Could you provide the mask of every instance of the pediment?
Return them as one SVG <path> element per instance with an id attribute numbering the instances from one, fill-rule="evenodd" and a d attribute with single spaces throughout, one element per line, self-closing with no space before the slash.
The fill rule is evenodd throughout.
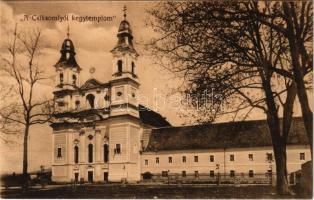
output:
<path id="1" fill-rule="evenodd" d="M 81 87 L 81 89 L 90 89 L 99 87 L 103 84 L 102 83 L 95 79 L 90 79 L 86 81 Z"/>

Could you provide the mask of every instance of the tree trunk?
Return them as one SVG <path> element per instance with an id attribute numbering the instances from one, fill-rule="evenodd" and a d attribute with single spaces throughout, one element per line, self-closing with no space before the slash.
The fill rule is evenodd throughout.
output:
<path id="1" fill-rule="evenodd" d="M 297 85 L 298 89 L 298 97 L 300 102 L 304 124 L 309 142 L 310 144 L 310 148 L 312 156 L 313 156 L 313 118 L 313 114 L 309 106 L 306 91 L 304 85 L 303 86 L 299 84 Z"/>
<path id="2" fill-rule="evenodd" d="M 279 119 L 275 101 L 272 91 L 269 79 L 265 79 L 267 80 L 263 80 L 263 87 L 265 94 L 266 98 L 267 110 L 267 121 L 272 140 L 273 147 L 276 164 L 276 190 L 277 194 L 281 195 L 290 194 L 290 192 L 288 186 L 287 178 L 286 159 L 286 144 L 285 140 L 283 140 L 281 136 L 280 121 Z"/>
<path id="3" fill-rule="evenodd" d="M 28 187 L 28 142 L 29 128 L 29 124 L 25 125 L 24 135 L 23 150 L 23 191 L 26 191 Z"/>
<path id="4" fill-rule="evenodd" d="M 281 143 L 281 145 L 275 144 L 273 145 L 275 157 L 276 169 L 276 188 L 277 194 L 282 195 L 290 194 L 290 192 L 287 178 L 286 153 L 286 145 Z"/>
<path id="5" fill-rule="evenodd" d="M 286 2 L 283 2 L 283 4 L 284 12 L 287 17 L 287 30 L 290 30 L 287 32 L 290 51 L 292 64 L 292 68 L 294 77 L 294 81 L 296 82 L 297 89 L 297 93 L 301 108 L 304 124 L 309 142 L 310 144 L 311 154 L 313 155 L 312 149 L 313 147 L 313 114 L 309 106 L 304 80 L 304 76 L 303 67 L 300 63 L 301 58 L 301 54 L 302 49 L 299 48 L 297 34 L 293 31 L 297 29 L 296 28 L 293 22 L 293 18 L 291 14 L 291 9 L 290 5 Z M 294 6 L 293 3 L 292 6 Z"/>
<path id="6" fill-rule="evenodd" d="M 281 195 L 290 194 L 290 191 L 288 187 L 287 175 L 286 160 L 286 146 L 285 142 L 281 139 L 280 132 L 280 125 L 279 118 L 272 116 L 268 116 L 267 120 L 272 139 L 273 148 L 274 152 L 276 167 L 276 190 L 277 194 Z"/>
<path id="7" fill-rule="evenodd" d="M 295 99 L 297 95 L 297 90 L 296 85 L 294 81 L 292 81 L 291 86 L 290 84 L 287 88 L 287 92 L 286 99 L 285 103 L 283 107 L 283 112 L 282 131 L 282 140 L 286 143 L 287 141 L 293 119 L 293 111 Z"/>
<path id="8" fill-rule="evenodd" d="M 312 155 L 313 139 L 313 114 L 309 106 L 308 98 L 307 96 L 305 84 L 303 78 L 304 76 L 303 71 L 300 65 L 299 60 L 299 53 L 296 45 L 293 39 L 289 39 L 289 42 L 291 54 L 293 69 L 294 78 L 296 83 L 297 89 L 297 93 L 301 108 L 304 124 L 311 149 L 311 153 Z"/>

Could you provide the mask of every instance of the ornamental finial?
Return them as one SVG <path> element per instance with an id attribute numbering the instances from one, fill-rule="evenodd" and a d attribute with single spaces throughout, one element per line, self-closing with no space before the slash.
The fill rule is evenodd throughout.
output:
<path id="1" fill-rule="evenodd" d="M 69 40 L 70 33 L 70 29 L 68 24 L 67 31 L 67 37 Z"/>
<path id="2" fill-rule="evenodd" d="M 127 12 L 127 7 L 124 5 L 123 11 L 124 13 L 123 17 L 124 15 L 124 20 L 125 20 L 127 15 L 126 10 Z"/>

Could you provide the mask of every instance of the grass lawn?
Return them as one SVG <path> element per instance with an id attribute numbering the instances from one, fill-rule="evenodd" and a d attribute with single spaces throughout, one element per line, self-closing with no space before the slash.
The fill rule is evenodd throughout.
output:
<path id="1" fill-rule="evenodd" d="M 87 185 L 77 186 L 76 191 L 69 185 L 58 187 L 52 186 L 46 189 L 31 189 L 26 193 L 22 195 L 21 189 L 9 189 L 1 191 L 1 198 L 190 198 L 242 198 L 282 198 L 284 197 L 279 197 L 274 194 L 274 188 L 270 186 L 243 186 L 239 187 L 231 186 L 219 186 L 197 185 L 184 185 L 180 186 L 176 185 L 124 185 L 109 184 L 107 185 Z M 288 196 L 283 198 L 298 198 L 296 197 Z"/>

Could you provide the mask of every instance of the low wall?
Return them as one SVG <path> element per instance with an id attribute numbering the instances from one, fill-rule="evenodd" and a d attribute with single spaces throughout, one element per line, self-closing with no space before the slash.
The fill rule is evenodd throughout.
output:
<path id="1" fill-rule="evenodd" d="M 312 176 L 313 172 L 312 161 L 309 161 L 307 162 L 303 164 L 302 163 L 301 174 L 299 185 L 299 195 L 303 197 L 312 197 L 313 191 L 313 185 Z"/>

